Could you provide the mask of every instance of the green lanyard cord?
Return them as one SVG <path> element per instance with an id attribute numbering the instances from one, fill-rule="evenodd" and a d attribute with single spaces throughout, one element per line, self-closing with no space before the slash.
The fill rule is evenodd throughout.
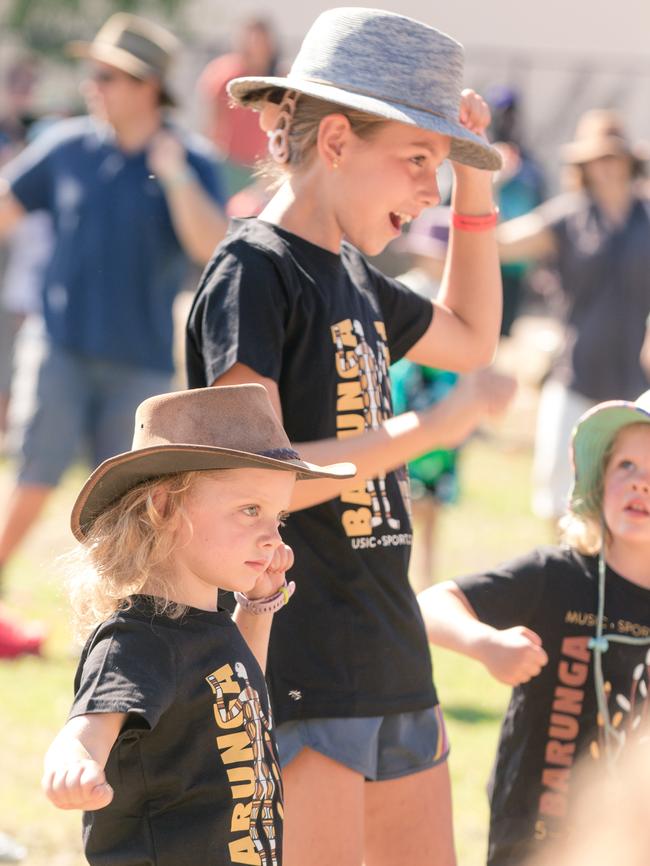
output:
<path id="1" fill-rule="evenodd" d="M 650 645 L 650 638 L 639 638 L 611 633 L 604 634 L 604 615 L 606 566 L 603 543 L 599 551 L 598 570 L 598 601 L 596 627 L 596 635 L 589 640 L 588 646 L 593 652 L 593 668 L 595 689 L 598 711 L 603 724 L 606 757 L 608 769 L 612 771 L 615 764 L 625 743 L 625 733 L 616 729 L 611 720 L 602 666 L 602 656 L 608 649 L 610 643 L 616 643 L 639 646 Z M 638 678 L 636 668 L 634 679 L 639 679 L 644 667 L 639 666 Z M 605 533 L 604 519 L 602 525 L 602 537 L 604 543 Z"/>

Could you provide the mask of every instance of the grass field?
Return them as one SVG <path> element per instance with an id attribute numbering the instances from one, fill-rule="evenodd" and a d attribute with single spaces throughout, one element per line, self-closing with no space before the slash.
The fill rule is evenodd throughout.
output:
<path id="1" fill-rule="evenodd" d="M 27 866 L 83 866 L 79 838 L 79 814 L 56 811 L 40 794 L 39 783 L 42 755 L 66 715 L 71 696 L 76 654 L 70 638 L 66 601 L 60 590 L 60 575 L 53 564 L 56 556 L 70 545 L 67 523 L 71 502 L 82 476 L 75 470 L 51 502 L 45 517 L 7 573 L 7 603 L 29 616 L 43 619 L 52 628 L 45 659 L 28 659 L 0 663 L 2 746 L 2 784 L 0 788 L 0 830 L 11 834 L 28 848 Z M 437 572 L 441 579 L 480 569 L 549 540 L 547 527 L 530 515 L 528 507 L 530 448 L 526 442 L 503 431 L 498 435 L 479 436 L 466 447 L 462 469 L 463 500 L 442 516 Z M 449 726 L 457 843 L 460 866 L 475 866 L 483 862 L 487 823 L 486 784 L 496 742 L 499 721 L 507 699 L 507 689 L 496 684 L 478 664 L 437 650 L 434 657 L 437 686 Z M 8 467 L 0 465 L 0 488 L 8 486 Z"/>

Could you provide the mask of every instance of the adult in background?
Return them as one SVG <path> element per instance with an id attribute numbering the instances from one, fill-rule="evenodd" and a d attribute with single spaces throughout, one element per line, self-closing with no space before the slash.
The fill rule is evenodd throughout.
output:
<path id="1" fill-rule="evenodd" d="M 0 244 L 0 454 L 3 450 L 9 400 L 14 340 L 24 307 L 30 305 L 30 299 L 16 298 L 23 291 L 16 276 L 21 256 L 14 248 L 21 245 L 18 236 L 27 237 L 26 256 L 31 252 L 31 226 L 23 225 L 16 230 L 17 238 L 8 238 L 6 244 Z M 16 156 L 26 144 L 31 130 L 39 124 L 34 106 L 35 89 L 38 77 L 36 61 L 30 57 L 23 57 L 11 64 L 0 82 L 2 110 L 0 114 L 0 167 Z M 40 214 L 31 216 L 36 225 L 35 234 L 39 235 L 34 246 L 40 248 L 39 228 L 44 218 Z"/>
<path id="2" fill-rule="evenodd" d="M 89 68 L 83 91 L 90 115 L 59 122 L 5 167 L 5 189 L 0 198 L 0 232 L 6 232 L 31 210 L 48 210 L 54 219 L 55 243 L 44 281 L 43 318 L 25 323 L 17 347 L 18 367 L 12 404 L 20 458 L 17 481 L 0 526 L 0 569 L 34 522 L 47 498 L 74 457 L 84 435 L 90 434 L 93 464 L 130 447 L 134 408 L 148 396 L 170 390 L 172 373 L 172 302 L 182 283 L 188 258 L 205 264 L 225 230 L 219 172 L 209 144 L 169 124 L 164 111 L 172 102 L 166 77 L 179 43 L 169 32 L 141 18 L 119 13 L 108 20 L 91 43 L 72 43 L 70 53 L 88 60 Z"/>
<path id="3" fill-rule="evenodd" d="M 539 516 L 555 520 L 565 509 L 570 484 L 569 445 L 571 431 L 580 416 L 598 402 L 614 399 L 631 399 L 648 388 L 649 380 L 641 359 L 650 304 L 650 205 L 635 184 L 644 167 L 645 153 L 629 141 L 620 118 L 612 110 L 592 109 L 579 119 L 575 139 L 562 150 L 574 191 L 555 198 L 526 215 L 502 224 L 497 233 L 502 261 L 545 260 L 554 263 L 559 275 L 564 304 L 565 341 L 540 395 L 535 451 L 533 509 Z"/>
<path id="4" fill-rule="evenodd" d="M 278 74 L 278 49 L 275 35 L 270 24 L 266 19 L 255 17 L 244 21 L 238 30 L 232 51 L 214 59 L 204 69 L 198 83 L 198 87 L 206 115 L 205 131 L 224 158 L 229 196 L 233 196 L 250 183 L 256 161 L 267 154 L 267 134 L 261 130 L 254 113 L 232 103 L 227 91 L 227 83 L 234 78 L 244 76 L 273 76 Z"/>

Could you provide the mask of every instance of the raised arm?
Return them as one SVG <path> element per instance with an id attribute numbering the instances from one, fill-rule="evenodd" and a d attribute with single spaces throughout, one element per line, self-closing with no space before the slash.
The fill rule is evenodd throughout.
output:
<path id="1" fill-rule="evenodd" d="M 150 149 L 148 157 L 149 166 L 160 179 L 165 193 L 175 231 L 187 255 L 199 264 L 205 265 L 226 232 L 227 221 L 221 209 L 203 188 L 195 172 L 189 164 L 182 144 L 171 132 L 161 131 L 157 135 Z"/>
<path id="2" fill-rule="evenodd" d="M 408 460 L 435 447 L 452 447 L 461 443 L 486 416 L 497 414 L 505 409 L 514 394 L 516 385 L 512 378 L 489 370 L 484 370 L 464 377 L 445 399 L 421 412 L 409 412 L 386 420 L 376 429 L 368 430 L 360 435 L 340 439 L 334 438 L 295 444 L 303 459 L 321 464 L 340 462 L 354 462 L 357 467 L 357 474 L 353 479 L 302 481 L 296 484 L 290 510 L 298 510 L 318 504 L 364 484 L 366 480 L 396 468 Z M 244 364 L 236 364 L 212 384 L 227 385 L 257 382 L 266 387 L 279 418 L 283 419 L 278 385 L 271 379 L 263 377 Z"/>
<path id="3" fill-rule="evenodd" d="M 238 604 L 233 615 L 234 620 L 252 652 L 255 656 L 261 669 L 265 672 L 270 632 L 274 613 L 263 613 L 253 614 Z M 275 552 L 272 562 L 266 571 L 258 580 L 253 590 L 245 594 L 250 600 L 268 598 L 274 595 L 285 582 L 285 574 L 292 566 L 294 561 L 293 550 L 287 545 L 281 545 Z"/>
<path id="4" fill-rule="evenodd" d="M 501 323 L 502 295 L 500 271 L 494 229 L 475 232 L 456 229 L 452 224 L 445 270 L 433 320 L 429 328 L 407 354 L 408 358 L 422 364 L 463 372 L 471 371 L 490 364 L 497 345 Z M 452 197 L 452 210 L 461 215 L 478 216 L 493 214 L 494 209 L 492 173 L 452 162 L 454 173 L 454 187 Z M 482 135 L 490 121 L 489 109 L 480 96 L 472 91 L 464 91 L 459 120 L 472 131 Z"/>
<path id="5" fill-rule="evenodd" d="M 513 686 L 526 682 L 540 673 L 548 659 L 537 634 L 522 625 L 500 631 L 480 621 L 464 594 L 452 580 L 431 587 L 419 594 L 418 599 L 430 643 L 464 654 L 481 662 L 495 678 L 504 683 Z"/>
<path id="6" fill-rule="evenodd" d="M 650 382 L 650 313 L 647 319 L 644 339 L 640 353 L 640 363 L 649 384 Z"/>
<path id="7" fill-rule="evenodd" d="M 109 804 L 113 797 L 113 791 L 106 781 L 104 770 L 107 759 L 125 721 L 126 713 L 98 713 L 78 716 L 68 721 L 52 743 L 45 757 L 42 784 L 45 794 L 56 807 L 63 809 L 82 809 L 88 811 L 100 809 Z"/>
<path id="8" fill-rule="evenodd" d="M 556 246 L 554 236 L 540 213 L 534 210 L 524 215 L 508 221 L 498 226 L 496 236 L 500 260 L 504 263 L 523 260 L 536 261 L 553 258 L 556 252 Z"/>

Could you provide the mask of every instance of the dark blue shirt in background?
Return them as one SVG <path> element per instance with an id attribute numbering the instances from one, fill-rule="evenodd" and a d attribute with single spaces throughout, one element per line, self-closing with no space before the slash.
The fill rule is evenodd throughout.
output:
<path id="1" fill-rule="evenodd" d="M 182 285 L 188 261 L 175 233 L 163 189 L 147 165 L 147 152 L 126 153 L 116 146 L 111 129 L 86 116 L 58 122 L 5 169 L 13 194 L 27 211 L 46 209 L 53 217 L 56 241 L 45 277 L 43 304 L 48 337 L 57 345 L 77 354 L 169 372 L 173 370 L 172 343 L 173 339 L 172 302 Z M 187 151 L 187 160 L 205 191 L 220 205 L 225 201 L 217 162 L 209 144 L 199 137 L 175 130 Z"/>

